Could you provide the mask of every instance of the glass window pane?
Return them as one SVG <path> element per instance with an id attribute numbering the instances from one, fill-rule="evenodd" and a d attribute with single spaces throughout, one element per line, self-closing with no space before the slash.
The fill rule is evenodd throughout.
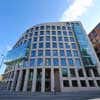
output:
<path id="1" fill-rule="evenodd" d="M 35 42 L 33 45 L 33 49 L 36 49 L 37 48 L 37 44 Z"/>
<path id="2" fill-rule="evenodd" d="M 76 77 L 75 69 L 70 69 L 70 76 L 72 77 Z"/>
<path id="3" fill-rule="evenodd" d="M 53 65 L 55 66 L 59 66 L 59 63 L 58 58 L 54 58 L 53 61 Z"/>
<path id="4" fill-rule="evenodd" d="M 35 66 L 35 59 L 31 59 L 30 62 L 30 66 Z"/>
<path id="5" fill-rule="evenodd" d="M 46 48 L 50 48 L 50 43 L 46 43 Z"/>
<path id="6" fill-rule="evenodd" d="M 67 68 L 62 68 L 62 75 L 63 77 L 67 77 L 68 76 L 68 72 Z"/>
<path id="7" fill-rule="evenodd" d="M 65 56 L 64 50 L 60 50 L 60 56 Z"/>
<path id="8" fill-rule="evenodd" d="M 61 66 L 66 66 L 66 59 L 65 58 L 61 58 Z"/>
<path id="9" fill-rule="evenodd" d="M 46 36 L 46 41 L 50 41 L 50 36 Z"/>
<path id="10" fill-rule="evenodd" d="M 40 35 L 44 35 L 44 31 L 40 31 Z"/>
<path id="11" fill-rule="evenodd" d="M 76 58 L 75 60 L 76 66 L 79 66 L 77 67 L 81 66 L 81 64 L 80 59 Z"/>
<path id="12" fill-rule="evenodd" d="M 62 28 L 59 26 L 57 26 L 57 30 L 60 30 Z"/>
<path id="13" fill-rule="evenodd" d="M 70 42 L 75 42 L 74 38 L 72 37 L 70 37 Z"/>
<path id="14" fill-rule="evenodd" d="M 43 50 L 39 50 L 38 52 L 38 56 L 43 56 Z"/>
<path id="15" fill-rule="evenodd" d="M 52 31 L 52 35 L 56 35 L 56 31 Z"/>
<path id="16" fill-rule="evenodd" d="M 53 56 L 58 56 L 58 51 L 57 50 L 53 50 Z"/>
<path id="17" fill-rule="evenodd" d="M 58 37 L 58 41 L 62 41 L 62 37 Z"/>
<path id="18" fill-rule="evenodd" d="M 52 38 L 52 41 L 56 41 L 56 37 L 54 35 Z"/>
<path id="19" fill-rule="evenodd" d="M 66 42 L 69 42 L 68 37 L 64 37 L 64 41 Z"/>
<path id="20" fill-rule="evenodd" d="M 31 53 L 31 57 L 35 57 L 36 55 L 36 51 L 32 51 Z"/>
<path id="21" fill-rule="evenodd" d="M 61 35 L 61 31 L 58 31 L 58 35 Z"/>
<path id="22" fill-rule="evenodd" d="M 63 43 L 59 43 L 59 48 L 63 48 Z"/>
<path id="23" fill-rule="evenodd" d="M 37 66 L 43 66 L 43 59 L 42 58 L 38 58 L 37 62 Z"/>
<path id="24" fill-rule="evenodd" d="M 67 43 L 65 43 L 65 46 L 68 50 L 70 47 L 71 46 Z"/>
<path id="25" fill-rule="evenodd" d="M 45 65 L 47 66 L 51 66 L 51 59 L 50 58 L 46 58 L 45 61 Z"/>
<path id="26" fill-rule="evenodd" d="M 67 37 L 67 32 L 65 31 L 63 31 L 63 35 L 66 35 Z"/>
<path id="27" fill-rule="evenodd" d="M 46 35 L 50 35 L 50 31 L 46 31 Z"/>
<path id="28" fill-rule="evenodd" d="M 68 57 L 71 57 L 72 55 L 71 50 L 66 50 L 66 53 Z"/>
<path id="29" fill-rule="evenodd" d="M 39 48 L 43 48 L 43 43 L 39 43 Z"/>
<path id="30" fill-rule="evenodd" d="M 71 44 L 72 48 L 72 49 L 76 49 L 76 44 L 74 43 Z"/>
<path id="31" fill-rule="evenodd" d="M 76 57 L 80 56 L 78 55 L 78 51 L 74 50 L 73 51 L 73 55 Z"/>
<path id="32" fill-rule="evenodd" d="M 68 60 L 69 66 L 73 66 L 74 64 L 72 59 L 70 57 Z"/>
<path id="33" fill-rule="evenodd" d="M 53 43 L 52 46 L 53 44 L 53 48 L 57 48 L 57 43 Z"/>
<path id="34" fill-rule="evenodd" d="M 40 37 L 39 41 L 43 41 L 45 39 L 42 37 Z"/>
<path id="35" fill-rule="evenodd" d="M 45 53 L 46 56 L 50 56 L 51 55 L 50 50 L 46 50 Z"/>

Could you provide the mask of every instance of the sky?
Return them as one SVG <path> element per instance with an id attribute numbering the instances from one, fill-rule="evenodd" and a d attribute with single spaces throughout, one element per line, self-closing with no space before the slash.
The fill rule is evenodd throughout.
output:
<path id="1" fill-rule="evenodd" d="M 16 42 L 25 30 L 36 24 L 47 22 L 66 21 L 74 21 L 78 20 L 81 21 L 87 33 L 88 34 L 100 21 L 100 8 L 99 3 L 100 5 L 100 0 L 0 0 L 0 65 L 1 65 L 1 61 L 3 57 L 1 55 L 6 55 L 7 51 L 11 49 L 12 47 Z M 5 67 L 5 66 L 3 63 L 0 69 L 0 74 L 4 73 Z"/>

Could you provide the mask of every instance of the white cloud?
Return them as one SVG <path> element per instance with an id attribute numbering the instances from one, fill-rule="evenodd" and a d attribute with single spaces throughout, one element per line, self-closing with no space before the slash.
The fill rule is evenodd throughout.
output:
<path id="1" fill-rule="evenodd" d="M 67 9 L 65 10 L 60 20 L 63 21 L 71 21 L 78 20 L 87 10 L 87 9 L 93 5 L 93 0 L 75 0 L 73 4 Z"/>

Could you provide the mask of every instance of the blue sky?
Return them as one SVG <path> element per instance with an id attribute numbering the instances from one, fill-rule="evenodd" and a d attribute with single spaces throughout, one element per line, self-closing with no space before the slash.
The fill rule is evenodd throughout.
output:
<path id="1" fill-rule="evenodd" d="M 82 21 L 83 24 L 87 33 L 91 31 L 96 24 L 98 24 L 99 21 L 100 23 L 100 8 L 99 3 L 100 5 L 100 0 L 0 0 L 0 62 L 1 60 L 1 54 L 6 54 L 7 50 L 9 50 L 14 44 L 25 30 L 29 28 L 35 24 L 47 22 L 65 21 L 78 20 Z M 0 73 L 3 73 L 5 68 L 4 64 L 0 69 Z"/>

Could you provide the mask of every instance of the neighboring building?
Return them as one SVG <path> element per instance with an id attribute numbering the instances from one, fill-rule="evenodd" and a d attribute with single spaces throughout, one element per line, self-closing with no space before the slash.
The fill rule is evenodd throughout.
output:
<path id="1" fill-rule="evenodd" d="M 97 55 L 99 59 L 100 62 L 100 23 L 88 34 L 90 35 L 88 35 L 93 45 Z"/>
<path id="2" fill-rule="evenodd" d="M 8 53 L 5 60 L 5 63 L 7 66 L 4 76 L 4 78 L 7 82 L 7 89 L 13 91 L 27 91 L 38 92 L 36 91 L 43 92 L 58 91 L 62 92 L 69 91 L 92 90 L 100 90 L 100 67 L 99 62 L 93 49 L 90 43 L 89 39 L 84 30 L 82 24 L 78 21 L 75 21 L 71 22 L 61 22 L 47 23 L 35 25 L 26 31 L 13 47 Z"/>

